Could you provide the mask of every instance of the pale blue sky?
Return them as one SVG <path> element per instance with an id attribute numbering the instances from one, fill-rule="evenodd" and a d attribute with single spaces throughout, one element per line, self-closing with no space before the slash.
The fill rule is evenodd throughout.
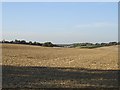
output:
<path id="1" fill-rule="evenodd" d="M 12 3 L 3 3 L 2 8 L 3 14 L 2 12 L 3 18 L 3 39 L 10 40 L 19 39 L 23 39 L 29 41 L 29 40 L 43 42 L 50 41 L 54 43 L 67 43 L 86 42 L 102 42 L 117 41 L 118 39 L 118 6 L 117 2 L 115 3 L 104 3 L 106 2 L 100 3 L 92 3 L 94 2 L 88 3 L 81 3 L 83 2 L 75 3 L 52 3 L 54 2 L 48 3 L 41 3 L 43 2 L 36 3 L 30 2 L 32 3 L 26 2 L 22 3 L 14 3 L 10 2 Z"/>

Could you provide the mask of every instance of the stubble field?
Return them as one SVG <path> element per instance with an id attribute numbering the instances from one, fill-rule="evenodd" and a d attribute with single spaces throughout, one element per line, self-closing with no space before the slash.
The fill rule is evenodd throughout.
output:
<path id="1" fill-rule="evenodd" d="M 3 44 L 2 47 L 2 60 L 3 80 L 3 87 L 6 88 L 15 88 L 19 87 L 20 88 L 67 88 L 80 88 L 89 87 L 108 88 L 117 88 L 118 86 L 118 46 L 114 46 L 104 47 L 92 49 L 69 48 L 56 48 L 44 47 L 27 45 L 7 44 Z"/>

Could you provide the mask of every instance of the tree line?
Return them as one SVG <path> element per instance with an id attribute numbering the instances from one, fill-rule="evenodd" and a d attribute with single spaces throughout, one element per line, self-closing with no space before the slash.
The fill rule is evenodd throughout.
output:
<path id="1" fill-rule="evenodd" d="M 16 44 L 20 44 L 33 45 L 39 46 L 52 47 L 68 47 L 73 48 L 71 47 L 75 48 L 74 47 L 89 48 L 93 48 L 106 46 L 119 45 L 120 45 L 120 42 L 116 42 L 102 43 L 94 43 L 96 44 L 90 43 L 81 43 L 67 44 L 53 44 L 52 42 L 48 42 L 42 43 L 34 41 L 36 42 L 28 41 L 30 42 L 28 42 L 24 40 L 19 40 L 15 39 L 17 40 L 11 41 L 4 40 L 0 41 L 0 43 L 5 43 Z"/>
<path id="2" fill-rule="evenodd" d="M 40 46 L 53 47 L 54 45 L 50 42 L 40 43 L 35 41 L 35 42 L 30 41 L 28 42 L 24 40 L 17 40 L 17 39 L 13 41 L 2 40 L 1 43 L 5 43 L 14 44 L 19 44 L 32 45 Z"/>
<path id="3" fill-rule="evenodd" d="M 73 47 L 77 47 L 86 48 L 95 48 L 100 47 L 107 46 L 120 45 L 120 42 L 111 42 L 107 43 L 94 43 L 96 44 L 90 43 L 77 43 L 73 44 Z"/>

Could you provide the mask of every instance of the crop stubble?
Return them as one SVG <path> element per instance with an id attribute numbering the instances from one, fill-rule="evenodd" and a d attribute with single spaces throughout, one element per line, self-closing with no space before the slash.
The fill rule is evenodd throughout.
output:
<path id="1" fill-rule="evenodd" d="M 41 47 L 37 46 L 21 45 L 3 44 L 2 47 L 2 54 L 3 58 L 2 63 L 4 65 L 23 66 L 40 66 L 57 67 L 76 67 L 83 68 L 100 69 L 118 69 L 118 46 L 114 46 L 98 48 L 94 49 L 88 49 L 70 48 L 57 48 Z"/>

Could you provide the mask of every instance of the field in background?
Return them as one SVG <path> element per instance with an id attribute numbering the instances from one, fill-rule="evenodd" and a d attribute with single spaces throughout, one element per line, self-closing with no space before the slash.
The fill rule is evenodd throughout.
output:
<path id="1" fill-rule="evenodd" d="M 118 46 L 114 46 L 104 47 L 92 49 L 69 48 L 60 48 L 44 47 L 27 45 L 7 44 L 3 44 L 2 47 L 2 55 L 3 75 L 3 87 L 6 88 L 22 87 L 22 88 L 26 87 L 39 88 L 43 88 L 48 87 L 46 88 L 55 87 L 117 87 L 117 81 L 118 58 Z"/>

